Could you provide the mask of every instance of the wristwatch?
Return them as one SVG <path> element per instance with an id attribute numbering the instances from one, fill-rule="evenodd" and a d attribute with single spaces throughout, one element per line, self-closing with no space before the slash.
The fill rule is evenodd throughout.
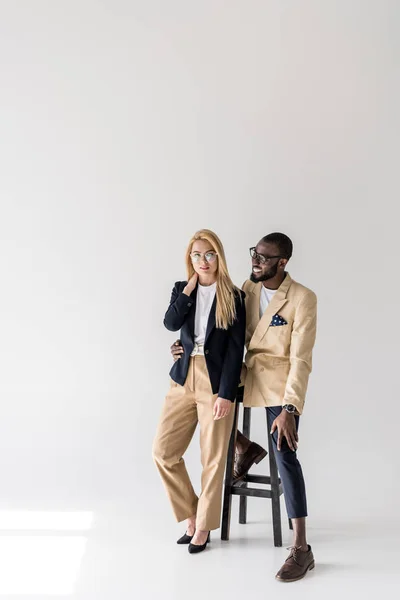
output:
<path id="1" fill-rule="evenodd" d="M 285 404 L 284 406 L 283 404 L 283 409 L 285 409 L 288 413 L 292 414 L 296 412 L 296 410 L 297 410 L 295 406 L 291 404 Z"/>

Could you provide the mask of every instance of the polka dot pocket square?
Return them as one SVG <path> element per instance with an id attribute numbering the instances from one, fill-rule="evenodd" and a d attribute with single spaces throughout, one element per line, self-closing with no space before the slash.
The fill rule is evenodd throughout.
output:
<path id="1" fill-rule="evenodd" d="M 286 320 L 281 317 L 280 315 L 276 314 L 272 317 L 272 319 L 270 325 L 271 327 L 287 325 L 288 324 Z"/>

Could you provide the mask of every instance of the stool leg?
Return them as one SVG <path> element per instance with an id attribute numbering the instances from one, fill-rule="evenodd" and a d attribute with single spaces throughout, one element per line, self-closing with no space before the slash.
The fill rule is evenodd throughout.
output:
<path id="1" fill-rule="evenodd" d="M 234 461 L 235 448 L 239 409 L 239 403 L 235 401 L 235 412 L 232 430 L 228 449 L 226 469 L 224 486 L 223 499 L 222 521 L 221 530 L 221 540 L 229 540 L 232 496 L 231 494 L 232 480 Z"/>
<path id="2" fill-rule="evenodd" d="M 272 516 L 273 523 L 274 543 L 275 547 L 282 547 L 282 541 L 281 515 L 280 506 L 279 479 L 272 439 L 268 429 L 268 419 L 267 422 L 268 439 L 269 453 L 270 475 L 271 484 Z"/>
<path id="3" fill-rule="evenodd" d="M 289 529 L 292 530 L 293 530 L 293 524 L 291 519 L 290 518 L 288 519 L 289 525 Z"/>
<path id="4" fill-rule="evenodd" d="M 243 407 L 243 435 L 248 438 L 250 437 L 251 417 L 251 409 Z M 239 524 L 246 524 L 247 520 L 247 496 L 240 496 L 239 517 Z M 248 485 L 245 481 L 242 485 L 242 487 L 248 487 Z"/>

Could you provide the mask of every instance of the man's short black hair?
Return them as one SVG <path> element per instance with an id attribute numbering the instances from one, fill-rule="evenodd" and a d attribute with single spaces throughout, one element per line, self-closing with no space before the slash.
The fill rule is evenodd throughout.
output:
<path id="1" fill-rule="evenodd" d="M 265 243 L 270 243 L 274 244 L 278 247 L 280 256 L 288 260 L 291 258 L 293 251 L 293 244 L 290 238 L 286 235 L 282 233 L 275 232 L 267 235 L 261 239 Z"/>

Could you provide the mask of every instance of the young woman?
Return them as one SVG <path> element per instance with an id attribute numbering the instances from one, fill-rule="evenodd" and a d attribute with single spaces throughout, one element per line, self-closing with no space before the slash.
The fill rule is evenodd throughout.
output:
<path id="1" fill-rule="evenodd" d="M 228 272 L 223 246 L 216 234 L 208 230 L 201 230 L 194 235 L 189 244 L 186 254 L 188 281 L 177 282 L 173 289 L 170 304 L 163 323 L 171 331 L 181 330 L 182 356 L 174 364 L 170 372 L 171 379 L 170 390 L 166 397 L 153 448 L 153 456 L 169 497 L 176 519 L 180 521 L 187 520 L 186 534 L 178 540 L 178 544 L 189 544 L 189 553 L 196 553 L 206 549 L 210 530 L 218 528 L 220 523 L 221 499 L 225 461 L 234 415 L 232 408 L 239 381 L 244 352 L 245 330 L 245 311 L 244 294 L 233 284 Z M 200 438 L 202 470 L 202 489 L 199 497 L 195 494 L 182 458 L 193 436 L 198 422 L 200 426 Z"/>

